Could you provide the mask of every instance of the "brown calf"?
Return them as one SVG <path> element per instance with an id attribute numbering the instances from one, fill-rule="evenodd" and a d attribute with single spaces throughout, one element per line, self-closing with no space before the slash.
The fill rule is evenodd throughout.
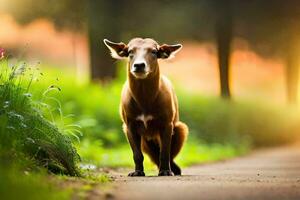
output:
<path id="1" fill-rule="evenodd" d="M 165 59 L 174 56 L 175 53 L 181 49 L 182 45 L 165 45 L 160 46 L 157 42 L 152 39 L 133 38 L 127 45 L 123 43 L 115 43 L 105 39 L 104 43 L 110 50 L 113 57 L 119 59 L 128 57 L 127 80 L 123 86 L 120 109 L 123 124 L 123 128 L 132 149 L 135 166 L 135 171 L 129 174 L 129 176 L 145 176 L 143 164 L 144 157 L 142 151 L 148 154 L 153 162 L 159 167 L 159 176 L 181 175 L 181 170 L 174 161 L 175 156 L 177 155 L 182 147 L 188 133 L 188 129 L 186 125 L 179 121 L 179 116 L 177 98 L 169 80 L 160 74 L 158 62 L 159 58 Z"/>

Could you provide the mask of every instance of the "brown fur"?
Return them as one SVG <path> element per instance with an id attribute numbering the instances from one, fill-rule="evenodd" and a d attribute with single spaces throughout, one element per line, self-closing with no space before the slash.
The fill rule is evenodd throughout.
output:
<path id="1" fill-rule="evenodd" d="M 132 40 L 121 50 L 123 55 L 127 51 L 131 52 L 135 49 L 142 48 L 148 51 L 157 51 L 156 59 L 148 53 L 144 56 L 150 67 L 150 72 L 146 78 L 140 79 L 134 76 L 131 72 L 131 66 L 134 59 L 129 59 L 127 70 L 127 80 L 123 87 L 120 108 L 121 116 L 123 123 L 123 128 L 133 151 L 136 168 L 134 172 L 129 174 L 131 176 L 143 176 L 143 156 L 142 151 L 148 154 L 151 159 L 159 168 L 159 175 L 172 175 L 172 171 L 176 175 L 181 175 L 181 169 L 175 164 L 174 159 L 182 147 L 188 133 L 188 129 L 186 125 L 179 121 L 179 116 L 177 98 L 171 84 L 168 79 L 160 74 L 157 58 L 161 58 L 164 56 L 169 56 L 174 50 L 174 46 L 165 45 L 159 46 L 153 39 L 145 39 L 137 38 Z M 142 121 L 136 120 L 139 115 L 150 115 L 154 118 L 149 120 L 146 127 Z M 122 43 L 112 43 L 117 44 L 125 45 Z"/>

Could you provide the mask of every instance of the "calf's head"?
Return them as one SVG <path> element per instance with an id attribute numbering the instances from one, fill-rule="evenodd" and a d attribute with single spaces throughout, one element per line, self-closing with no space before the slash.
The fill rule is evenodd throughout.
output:
<path id="1" fill-rule="evenodd" d="M 142 79 L 146 78 L 157 71 L 158 67 L 157 59 L 165 59 L 173 57 L 182 47 L 182 44 L 168 45 L 167 44 L 159 45 L 155 40 L 148 38 L 144 39 L 140 38 L 133 38 L 127 45 L 122 42 L 118 43 L 112 42 L 104 38 L 104 43 L 109 49 L 113 58 L 120 59 L 128 58 L 128 70 L 134 77 L 138 79 Z"/>

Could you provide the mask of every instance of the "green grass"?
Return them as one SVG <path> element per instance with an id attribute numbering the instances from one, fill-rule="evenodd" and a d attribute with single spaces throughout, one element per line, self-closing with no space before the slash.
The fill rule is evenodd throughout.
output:
<path id="1" fill-rule="evenodd" d="M 44 173 L 32 173 L 28 171 L 21 171 L 20 169 L 12 168 L 7 168 L 0 166 L 0 191 L 1 199 L 5 199 L 16 200 L 20 199 L 27 200 L 38 200 L 42 199 L 47 200 L 57 200 L 57 199 L 61 200 L 70 199 L 71 195 L 71 190 L 66 189 L 62 190 L 53 184 L 51 184 L 47 178 Z"/>
<path id="2" fill-rule="evenodd" d="M 29 67 L 23 62 L 12 64 L 6 59 L 2 59 L 0 62 L 0 144 L 0 161 L 5 160 L 6 163 L 24 160 L 24 163 L 34 163 L 27 160 L 34 160 L 36 165 L 45 167 L 51 171 L 57 173 L 65 173 L 74 176 L 79 174 L 76 164 L 80 159 L 75 149 L 69 136 L 62 133 L 67 130 L 59 129 L 54 121 L 49 121 L 46 116 L 44 111 L 53 109 L 42 99 L 39 101 L 34 101 L 30 92 L 30 88 L 35 81 L 35 70 Z M 43 93 L 43 97 L 49 99 L 56 100 L 46 94 L 55 87 L 51 87 Z M 70 123 L 70 127 L 76 126 Z M 59 117 L 65 117 L 61 115 Z"/>
<path id="3" fill-rule="evenodd" d="M 295 141 L 298 135 L 300 128 L 300 123 L 299 108 L 295 107 L 286 107 L 282 105 L 278 105 L 267 102 L 261 102 L 245 100 L 236 100 L 228 101 L 217 98 L 200 96 L 201 95 L 184 95 L 184 93 L 179 93 L 179 101 L 181 105 L 181 119 L 189 124 L 191 134 L 197 138 L 209 143 L 228 143 L 232 144 L 247 143 L 254 147 L 261 146 L 269 146 L 282 144 Z"/>
<path id="4" fill-rule="evenodd" d="M 201 143 L 196 141 L 192 141 L 187 143 L 184 147 L 182 151 L 175 160 L 180 164 L 180 166 L 186 167 L 189 166 L 196 164 L 205 163 L 223 160 L 229 159 L 238 156 L 244 155 L 244 154 L 249 152 L 251 147 L 247 144 L 243 144 L 235 145 L 229 143 L 227 144 L 212 143 L 214 144 Z"/>
<path id="5" fill-rule="evenodd" d="M 212 144 L 202 143 L 194 139 L 190 139 L 192 140 L 185 144 L 183 149 L 176 159 L 179 165 L 185 167 L 195 164 L 223 160 L 242 155 L 248 152 L 250 148 L 248 144 L 241 144 L 237 145 L 227 144 Z M 129 167 L 133 168 L 134 164 L 131 150 L 129 144 L 120 145 L 120 146 L 112 148 L 105 148 L 98 142 L 92 142 L 89 140 L 83 140 L 81 144 L 78 147 L 78 152 L 82 157 L 84 163 L 88 163 L 93 164 L 99 167 L 108 167 L 112 168 L 125 167 Z M 151 161 L 146 154 L 144 163 L 146 168 L 149 170 L 157 169 Z"/>
<path id="6" fill-rule="evenodd" d="M 84 134 L 83 138 L 89 138 L 99 140 L 106 146 L 116 146 L 127 141 L 123 137 L 120 127 L 121 127 L 121 122 L 119 116 L 119 102 L 122 83 L 118 79 L 111 84 L 105 85 L 94 83 L 86 83 L 78 84 L 75 77 L 73 76 L 71 72 L 50 70 L 46 69 L 43 73 L 43 80 L 34 85 L 32 90 L 36 97 L 40 98 L 41 92 L 50 85 L 57 85 L 62 90 L 59 92 L 51 92 L 51 95 L 61 102 L 61 106 L 66 114 L 72 114 L 73 118 L 64 119 L 64 122 L 69 123 L 75 123 L 81 125 L 81 130 Z M 53 116 L 59 122 L 59 113 L 55 112 L 54 111 Z M 49 102 L 49 105 L 56 106 L 56 102 Z"/>

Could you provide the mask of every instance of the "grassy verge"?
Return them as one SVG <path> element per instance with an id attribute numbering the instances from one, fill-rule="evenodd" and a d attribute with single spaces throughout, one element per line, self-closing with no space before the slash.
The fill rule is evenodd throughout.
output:
<path id="1" fill-rule="evenodd" d="M 57 101 L 47 94 L 56 87 L 50 87 L 42 93 L 43 98 L 34 101 L 30 90 L 31 86 L 35 83 L 41 74 L 35 69 L 29 67 L 26 63 L 22 62 L 11 63 L 6 59 L 0 59 L 0 193 L 1 199 L 70 199 L 70 191 L 65 189 L 60 189 L 53 183 L 49 182 L 47 173 L 66 174 L 73 176 L 79 176 L 80 172 L 77 166 L 79 160 L 79 156 L 68 134 L 74 133 L 76 125 L 69 124 L 68 128 L 72 130 L 65 128 L 58 127 L 54 120 L 48 118 L 46 112 L 51 115 L 53 107 L 48 104 L 46 100 Z"/>
<path id="2" fill-rule="evenodd" d="M 45 115 L 45 109 L 51 111 L 52 107 L 47 104 L 42 98 L 40 101 L 33 101 L 30 91 L 30 87 L 34 82 L 35 77 L 34 75 L 35 71 L 29 67 L 23 62 L 11 64 L 5 59 L 0 62 L 0 145 L 0 158 L 8 158 L 6 162 L 10 161 L 13 163 L 17 160 L 24 160 L 25 163 L 28 160 L 34 160 L 36 165 L 42 166 L 48 168 L 51 172 L 65 173 L 74 176 L 79 174 L 76 164 L 80 159 L 68 135 L 63 134 L 67 129 L 59 129 L 55 122 L 47 119 Z M 56 100 L 46 94 L 55 88 L 51 87 L 42 93 L 45 99 Z M 71 124 L 70 127 L 75 126 Z"/>
<path id="3" fill-rule="evenodd" d="M 252 147 L 278 145 L 294 141 L 299 134 L 300 126 L 299 108 L 295 106 L 291 107 L 273 104 L 269 102 L 258 102 L 254 100 L 238 100 L 234 99 L 230 101 L 223 100 L 219 98 L 201 96 L 196 94 L 190 95 L 180 92 L 178 96 L 181 107 L 181 119 L 189 124 L 191 135 L 208 143 L 250 144 Z"/>
<path id="4" fill-rule="evenodd" d="M 230 144 L 210 144 L 198 142 L 197 140 L 191 140 L 185 144 L 183 149 L 176 159 L 177 163 L 181 166 L 186 167 L 195 164 L 222 160 L 238 156 L 247 153 L 251 148 L 246 144 L 241 144 L 238 146 Z M 99 167 L 108 167 L 112 168 L 123 167 L 134 167 L 134 163 L 132 157 L 132 153 L 129 144 L 124 144 L 117 147 L 111 148 L 105 148 L 98 142 L 92 142 L 89 140 L 83 140 L 81 144 L 82 145 L 78 145 L 78 153 L 83 157 L 83 162 L 95 165 Z M 157 169 L 150 160 L 146 154 L 145 159 L 145 167 L 149 170 Z"/>
<path id="5" fill-rule="evenodd" d="M 54 185 L 50 183 L 45 173 L 34 173 L 27 171 L 23 171 L 19 169 L 13 168 L 6 168 L 2 166 L 0 169 L 0 191 L 1 199 L 6 199 L 15 200 L 19 199 L 28 200 L 38 200 L 42 199 L 47 200 L 56 200 L 58 199 L 63 200 L 70 199 L 71 194 L 71 190 L 63 190 Z"/>

